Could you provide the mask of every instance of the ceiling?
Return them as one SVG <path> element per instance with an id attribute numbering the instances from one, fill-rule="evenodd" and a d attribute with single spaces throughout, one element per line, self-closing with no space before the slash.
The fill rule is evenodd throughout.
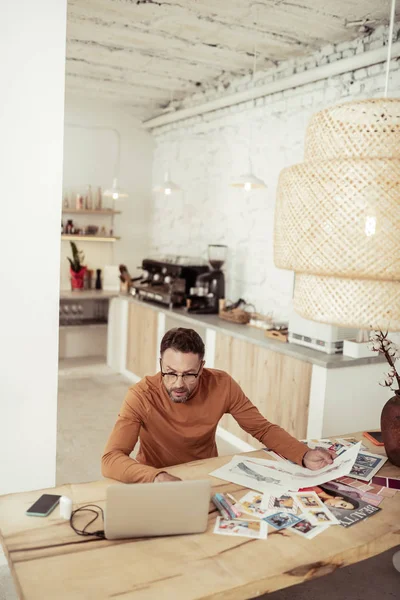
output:
<path id="1" fill-rule="evenodd" d="M 228 89 L 233 78 L 250 73 L 253 67 L 255 48 L 257 55 L 257 70 L 264 70 L 280 62 L 297 56 L 308 55 L 328 43 L 350 40 L 362 35 L 360 28 L 365 22 L 373 29 L 389 20 L 390 1 L 383 0 L 234 0 L 68 0 L 66 88 L 68 93 L 77 93 L 111 102 L 127 108 L 131 114 L 143 120 L 164 113 L 172 101 L 212 87 L 220 86 Z"/>

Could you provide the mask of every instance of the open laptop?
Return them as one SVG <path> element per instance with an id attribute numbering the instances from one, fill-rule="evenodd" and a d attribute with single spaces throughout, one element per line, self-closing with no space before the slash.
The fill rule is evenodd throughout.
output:
<path id="1" fill-rule="evenodd" d="M 111 485 L 107 488 L 104 529 L 106 539 L 113 539 L 196 533 L 203 532 L 207 529 L 209 507 L 211 492 L 211 482 L 207 480 L 195 480 L 193 481 L 183 481 L 158 483 L 130 484 L 121 484 Z"/>

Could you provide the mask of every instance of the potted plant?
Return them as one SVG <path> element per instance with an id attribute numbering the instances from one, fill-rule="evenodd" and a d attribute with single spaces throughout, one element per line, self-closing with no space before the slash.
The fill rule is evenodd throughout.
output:
<path id="1" fill-rule="evenodd" d="M 400 358 L 400 346 L 388 339 L 388 332 L 376 331 L 371 333 L 370 349 L 376 352 L 383 354 L 389 365 L 390 369 L 379 383 L 382 387 L 388 387 L 396 394 L 384 405 L 381 415 L 381 426 L 382 436 L 386 452 L 389 459 L 395 466 L 400 466 L 400 374 L 395 364 L 396 360 Z"/>
<path id="2" fill-rule="evenodd" d="M 71 286 L 72 290 L 77 289 L 83 289 L 84 285 L 84 276 L 86 272 L 87 268 L 83 263 L 85 257 L 82 251 L 78 250 L 75 242 L 70 241 L 71 248 L 72 254 L 72 260 L 69 256 L 67 258 L 70 264 Z"/>

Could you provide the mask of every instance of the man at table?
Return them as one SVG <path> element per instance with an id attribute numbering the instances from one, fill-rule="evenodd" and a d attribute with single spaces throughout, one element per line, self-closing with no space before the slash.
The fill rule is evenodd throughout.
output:
<path id="1" fill-rule="evenodd" d="M 102 475 L 127 483 L 175 481 L 179 479 L 166 471 L 169 466 L 218 456 L 215 437 L 217 425 L 225 413 L 231 414 L 242 428 L 266 446 L 290 460 L 313 470 L 321 468 L 332 462 L 334 454 L 322 449 L 311 450 L 278 426 L 269 422 L 258 410 L 245 395 L 238 384 L 224 371 L 204 368 L 204 344 L 200 336 L 193 329 L 175 328 L 165 333 L 160 346 L 160 372 L 153 376 L 148 376 L 130 388 L 126 396 L 102 457 Z M 140 437 L 140 448 L 135 460 L 129 457 Z"/>

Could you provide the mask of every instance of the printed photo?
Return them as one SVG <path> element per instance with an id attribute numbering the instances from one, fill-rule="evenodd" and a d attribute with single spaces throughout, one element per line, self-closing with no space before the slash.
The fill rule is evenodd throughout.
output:
<path id="1" fill-rule="evenodd" d="M 263 509 L 262 506 L 263 495 L 261 493 L 253 492 L 249 492 L 240 500 L 239 504 L 243 511 L 248 514 L 262 518 L 271 513 L 268 509 Z"/>
<path id="2" fill-rule="evenodd" d="M 336 524 L 336 519 L 327 512 L 321 510 L 315 509 L 317 510 L 313 510 L 309 511 L 308 515 L 313 519 L 316 524 L 327 524 L 335 522 Z"/>
<path id="3" fill-rule="evenodd" d="M 308 510 L 312 508 L 322 507 L 323 505 L 317 495 L 317 494 L 312 491 L 305 492 L 299 491 L 301 492 L 294 493 L 293 496 L 295 500 L 303 512 Z"/>
<path id="4" fill-rule="evenodd" d="M 278 530 L 289 527 L 294 524 L 300 521 L 300 518 L 292 514 L 283 512 L 281 512 L 265 517 L 265 521 L 274 528 Z"/>
<path id="5" fill-rule="evenodd" d="M 351 470 L 350 475 L 359 477 L 364 479 L 367 480 L 372 472 L 373 469 L 359 464 L 356 462 L 353 466 Z"/>
<path id="6" fill-rule="evenodd" d="M 297 514 L 298 510 L 297 505 L 293 497 L 289 494 L 285 494 L 278 497 L 273 495 L 269 496 L 265 494 L 263 498 L 261 506 L 269 511 L 269 514 L 274 513 L 279 511 Z"/>
<path id="7" fill-rule="evenodd" d="M 266 539 L 267 535 L 267 524 L 263 521 L 255 521 L 239 519 L 231 520 L 227 520 L 217 516 L 216 525 L 215 523 L 214 533 L 218 534 L 259 539 Z"/>
<path id="8" fill-rule="evenodd" d="M 308 539 L 312 539 L 312 538 L 326 530 L 330 525 L 319 525 L 313 524 L 308 518 L 303 518 L 302 520 L 295 524 L 290 527 L 290 530 L 304 538 Z"/>
<path id="9" fill-rule="evenodd" d="M 343 451 L 346 449 L 344 445 L 340 443 L 336 442 L 337 443 L 333 443 L 328 449 L 329 450 L 336 452 L 337 456 L 338 455 Z"/>
<path id="10" fill-rule="evenodd" d="M 361 466 L 366 466 L 371 468 L 375 468 L 380 463 L 380 459 L 372 456 L 369 456 L 365 454 L 359 453 L 356 460 L 356 464 L 360 465 Z"/>

